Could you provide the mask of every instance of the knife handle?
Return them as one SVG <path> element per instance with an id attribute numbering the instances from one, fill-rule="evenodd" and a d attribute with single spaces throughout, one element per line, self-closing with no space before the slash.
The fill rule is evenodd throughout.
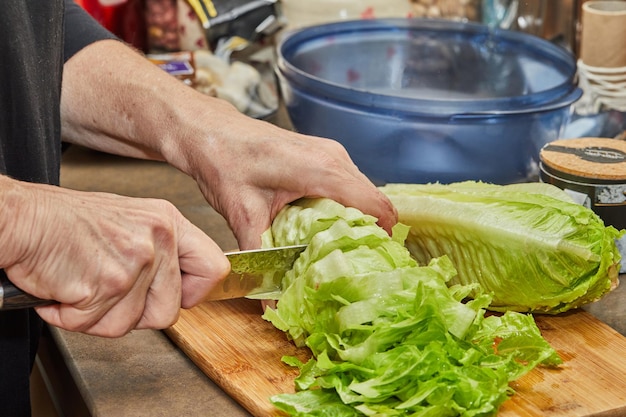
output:
<path id="1" fill-rule="evenodd" d="M 42 299 L 29 294 L 16 287 L 12 282 L 7 279 L 2 278 L 0 281 L 0 310 L 8 310 L 28 308 L 53 304 L 56 301 Z"/>

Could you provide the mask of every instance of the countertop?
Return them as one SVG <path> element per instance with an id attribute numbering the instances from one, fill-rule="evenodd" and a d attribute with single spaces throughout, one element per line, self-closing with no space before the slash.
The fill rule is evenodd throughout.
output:
<path id="1" fill-rule="evenodd" d="M 74 391 L 60 384 L 52 384 L 60 407 L 72 411 L 65 414 L 76 416 L 86 415 L 106 417 L 161 416 L 224 416 L 233 417 L 250 415 L 207 377 L 160 331 L 134 331 L 120 339 L 108 339 L 93 337 L 52 328 L 44 342 L 51 345 L 58 356 L 44 361 L 51 374 L 58 373 L 53 370 L 64 364 L 68 380 L 76 386 Z M 225 250 L 236 248 L 236 242 L 225 221 L 204 200 L 194 181 L 175 169 L 161 162 L 143 161 L 118 157 L 73 146 L 64 153 L 60 182 L 64 187 L 81 190 L 106 191 L 129 196 L 162 198 L 170 201 L 191 221 L 207 233 Z M 623 285 L 599 302 L 585 308 L 621 333 L 626 336 L 626 285 Z M 69 405 L 79 394 L 85 404 Z"/>

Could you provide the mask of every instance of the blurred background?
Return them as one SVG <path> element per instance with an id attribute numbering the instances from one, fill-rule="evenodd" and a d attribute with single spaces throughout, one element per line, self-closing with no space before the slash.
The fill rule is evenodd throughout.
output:
<path id="1" fill-rule="evenodd" d="M 577 53 L 579 42 L 582 5 L 586 0 L 405 0 L 279 0 L 279 5 L 286 20 L 284 24 L 291 28 L 346 19 L 382 17 L 422 17 L 485 22 L 484 23 L 527 32 L 558 42 Z M 205 48 L 207 43 L 198 39 L 188 39 L 203 31 L 196 26 L 201 26 L 188 0 L 75 0 L 80 4 L 107 28 L 122 38 L 145 52 L 167 49 Z M 232 2 L 215 0 L 211 3 L 227 5 L 246 2 Z M 247 1 L 251 4 L 259 2 Z"/>

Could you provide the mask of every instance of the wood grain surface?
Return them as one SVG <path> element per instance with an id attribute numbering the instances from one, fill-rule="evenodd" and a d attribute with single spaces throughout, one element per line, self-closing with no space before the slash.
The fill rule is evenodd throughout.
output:
<path id="1" fill-rule="evenodd" d="M 202 304 L 190 310 L 182 310 L 180 320 L 165 332 L 205 374 L 219 385 L 255 417 L 275 416 L 279 415 L 268 399 L 271 395 L 294 391 L 293 380 L 298 371 L 280 362 L 283 355 L 297 356 L 302 360 L 307 360 L 310 354 L 306 349 L 298 349 L 286 339 L 284 334 L 262 319 L 260 303 L 253 300 L 240 299 Z M 500 409 L 497 417 L 585 417 L 590 416 L 617 417 L 626 416 L 626 338 L 584 311 L 579 310 L 557 316 L 537 316 L 536 321 L 543 335 L 560 354 L 565 363 L 558 369 L 537 368 L 511 385 L 517 391 Z"/>

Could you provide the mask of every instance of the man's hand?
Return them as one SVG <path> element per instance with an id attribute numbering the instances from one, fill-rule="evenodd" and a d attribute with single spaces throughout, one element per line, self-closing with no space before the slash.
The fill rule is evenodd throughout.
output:
<path id="1" fill-rule="evenodd" d="M 170 203 L 161 200 L 137 199 L 102 193 L 86 193 L 44 185 L 21 183 L 2 176 L 0 183 L 2 205 L 0 241 L 4 252 L 0 256 L 0 263 L 13 283 L 25 291 L 40 298 L 57 300 L 59 304 L 37 308 L 38 313 L 48 323 L 68 330 L 109 337 L 121 336 L 133 329 L 166 328 L 176 321 L 181 306 L 187 308 L 196 305 L 229 271 L 230 266 L 222 251 L 211 239 L 185 219 Z"/>
<path id="2" fill-rule="evenodd" d="M 205 137 L 205 145 L 191 144 L 197 151 L 184 153 L 189 155 L 189 172 L 196 180 L 209 203 L 227 219 L 242 249 L 252 249 L 260 246 L 260 236 L 271 224 L 276 215 L 285 205 L 302 197 L 328 197 L 345 205 L 355 207 L 378 218 L 379 224 L 389 232 L 398 219 L 395 209 L 387 198 L 358 169 L 349 157 L 345 148 L 336 141 L 298 134 L 267 123 L 249 118 L 224 110 L 221 119 L 224 126 L 221 130 L 229 132 L 223 137 L 217 135 Z"/>
<path id="3" fill-rule="evenodd" d="M 358 169 L 350 159 L 344 147 L 335 141 L 303 135 L 243 115 L 227 102 L 198 92 L 171 76 L 119 42 L 108 40 L 94 43 L 80 51 L 65 64 L 62 95 L 62 113 L 64 140 L 107 152 L 129 156 L 164 160 L 194 178 L 210 204 L 225 217 L 235 234 L 241 250 L 259 247 L 261 233 L 267 229 L 280 209 L 300 197 L 327 197 L 377 217 L 380 225 L 389 231 L 398 218 L 391 203 Z"/>

